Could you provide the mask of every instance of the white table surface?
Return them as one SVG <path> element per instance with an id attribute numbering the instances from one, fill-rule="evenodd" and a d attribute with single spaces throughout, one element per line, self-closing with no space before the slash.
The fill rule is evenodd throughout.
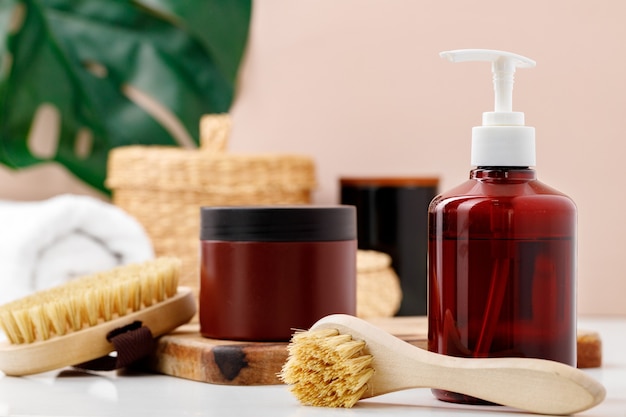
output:
<path id="1" fill-rule="evenodd" d="M 309 417 L 389 415 L 418 417 L 423 416 L 449 416 L 458 415 L 463 417 L 527 415 L 518 411 L 501 407 L 485 407 L 452 405 L 435 400 L 428 389 L 414 389 L 361 401 L 353 409 L 336 409 L 301 406 L 284 386 L 227 386 L 202 383 L 168 376 L 145 374 L 125 374 L 113 372 L 95 373 L 79 373 L 69 369 L 26 377 L 12 377 L 0 376 L 0 416 L 169 416 L 234 416 Z M 626 317 L 616 318 L 583 318 L 579 320 L 579 328 L 599 331 L 603 344 L 603 364 L 601 368 L 584 370 L 606 386 L 607 396 L 602 404 L 577 415 L 603 417 L 626 417 Z"/>

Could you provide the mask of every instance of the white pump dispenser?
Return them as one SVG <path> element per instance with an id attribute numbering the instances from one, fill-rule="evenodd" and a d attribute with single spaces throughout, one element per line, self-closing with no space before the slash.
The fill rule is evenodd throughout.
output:
<path id="1" fill-rule="evenodd" d="M 535 129 L 524 125 L 524 112 L 512 112 L 512 94 L 515 69 L 534 67 L 536 63 L 531 59 L 509 52 L 481 49 L 464 49 L 441 52 L 440 56 L 454 62 L 483 61 L 492 62 L 492 67 L 495 98 L 494 112 L 483 112 L 482 125 L 472 128 L 472 140 L 471 165 L 479 167 L 527 167 L 534 166 L 536 162 L 535 141 Z"/>

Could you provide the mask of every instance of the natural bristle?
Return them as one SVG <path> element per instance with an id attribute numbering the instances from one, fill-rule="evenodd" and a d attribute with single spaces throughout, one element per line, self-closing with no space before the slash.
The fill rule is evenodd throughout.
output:
<path id="1" fill-rule="evenodd" d="M 111 270 L 82 277 L 56 287 L 33 294 L 6 304 L 0 307 L 0 325 L 11 343 L 20 344 L 46 340 L 55 336 L 59 336 L 114 319 L 165 300 L 176 295 L 182 262 L 176 258 L 163 257 L 137 264 L 120 266 Z"/>
<path id="2" fill-rule="evenodd" d="M 343 407 L 350 408 L 358 401 L 367 389 L 367 383 L 374 373 L 372 366 L 372 356 L 364 352 L 366 342 L 353 340 L 350 335 L 340 334 L 336 329 L 321 329 L 295 333 L 288 347 L 289 356 L 279 376 L 283 382 L 289 385 L 291 391 L 302 404 L 314 406 L 335 407 Z"/>

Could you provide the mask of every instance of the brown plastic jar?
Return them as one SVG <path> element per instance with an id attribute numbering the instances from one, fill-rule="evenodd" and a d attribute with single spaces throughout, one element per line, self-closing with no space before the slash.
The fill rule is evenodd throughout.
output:
<path id="1" fill-rule="evenodd" d="M 356 314 L 356 209 L 346 205 L 320 206 L 201 207 L 201 252 L 199 310 L 200 332 L 205 337 L 222 339 L 260 341 L 288 341 L 295 329 L 307 329 L 323 316 L 337 313 Z"/>

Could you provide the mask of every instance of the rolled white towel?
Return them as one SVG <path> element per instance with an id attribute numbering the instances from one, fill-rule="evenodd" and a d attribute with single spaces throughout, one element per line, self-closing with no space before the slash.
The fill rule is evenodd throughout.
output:
<path id="1" fill-rule="evenodd" d="M 144 261 L 154 258 L 152 243 L 140 223 L 116 205 L 87 196 L 66 194 L 36 202 L 0 201 L 0 304 L 67 281 L 73 278 L 109 269 L 119 265 Z"/>

